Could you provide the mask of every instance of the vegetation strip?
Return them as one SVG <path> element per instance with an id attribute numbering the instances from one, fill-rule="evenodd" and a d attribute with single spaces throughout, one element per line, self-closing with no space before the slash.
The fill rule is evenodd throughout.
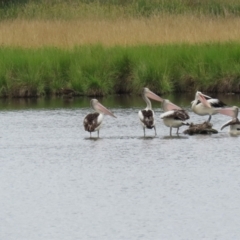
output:
<path id="1" fill-rule="evenodd" d="M 55 0 L 51 1 L 43 0 L 2 0 L 0 6 L 0 97 L 29 97 L 48 96 L 56 94 L 72 95 L 103 96 L 107 94 L 123 94 L 140 93 L 142 87 L 148 87 L 157 93 L 162 94 L 168 92 L 183 92 L 199 90 L 217 92 L 240 92 L 240 32 L 239 28 L 240 4 L 239 0 L 152 0 Z"/>
<path id="2" fill-rule="evenodd" d="M 0 47 L 0 93 L 2 97 L 6 96 L 19 97 L 33 97 L 45 95 L 59 94 L 64 88 L 72 89 L 76 95 L 99 96 L 103 96 L 107 94 L 121 94 L 140 93 L 143 86 L 149 87 L 155 92 L 160 94 L 168 92 L 184 92 L 197 90 L 216 92 L 240 92 L 240 43 L 233 42 L 229 43 L 217 43 L 193 45 L 186 44 L 172 45 L 160 45 L 150 46 L 146 45 L 127 47 L 118 46 L 112 47 L 107 47 L 100 45 L 82 46 L 71 49 L 59 49 L 54 47 L 34 49 L 28 49 L 4 47 Z"/>

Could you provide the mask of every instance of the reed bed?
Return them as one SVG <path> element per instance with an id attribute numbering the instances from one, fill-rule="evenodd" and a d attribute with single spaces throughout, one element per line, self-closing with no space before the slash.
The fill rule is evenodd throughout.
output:
<path id="1" fill-rule="evenodd" d="M 224 16 L 240 16 L 240 4 L 239 0 L 150 0 L 152 1 L 146 0 L 50 0 L 2 0 L 0 3 L 0 19 L 13 19 L 17 18 L 26 19 L 45 19 L 54 20 L 59 19 L 63 20 L 76 19 L 112 19 L 134 17 L 132 18 L 141 17 L 148 17 L 158 15 L 165 13 L 170 14 L 187 14 L 189 13 L 197 15 Z"/>
<path id="2" fill-rule="evenodd" d="M 107 46 L 113 46 L 117 45 L 130 46 L 142 44 L 158 44 L 181 43 L 189 43 L 193 44 L 207 42 L 214 42 L 237 41 L 240 39 L 240 17 L 218 18 L 204 17 L 200 18 L 195 16 L 179 15 L 165 15 L 157 17 L 129 19 L 118 19 L 113 21 L 105 20 L 71 20 L 67 21 L 57 20 L 53 21 L 41 20 L 8 20 L 0 22 L 0 45 L 5 46 L 9 46 L 29 48 L 30 47 L 35 48 L 37 47 L 52 46 L 63 48 L 71 48 L 77 45 L 100 44 Z"/>
<path id="3" fill-rule="evenodd" d="M 206 91 L 227 92 L 240 92 L 240 42 L 240 2 L 236 0 L 107 0 L 55 0 L 51 1 L 43 0 L 38 1 L 32 0 L 2 0 L 0 6 L 0 96 L 25 97 L 33 97 L 45 95 L 59 94 L 65 89 L 72 89 L 76 95 L 100 96 L 108 94 L 123 94 L 140 93 L 143 86 L 147 86 L 159 94 L 167 92 L 184 92 L 198 89 Z"/>
<path id="4" fill-rule="evenodd" d="M 33 49 L 11 48 L 4 47 L 0 48 L 1 59 L 0 60 L 0 90 L 1 96 L 24 97 L 33 97 L 47 95 L 57 94 L 61 93 L 61 89 L 73 89 L 77 95 L 98 96 L 103 96 L 107 94 L 140 93 L 143 86 L 147 86 L 151 89 L 160 94 L 168 92 L 182 92 L 199 90 L 217 92 L 240 92 L 240 43 L 204 44 L 194 45 L 184 44 L 156 45 L 154 46 L 144 45 L 124 47 L 120 46 L 111 47 L 105 47 L 101 45 L 76 47 L 72 49 L 48 48 Z"/>

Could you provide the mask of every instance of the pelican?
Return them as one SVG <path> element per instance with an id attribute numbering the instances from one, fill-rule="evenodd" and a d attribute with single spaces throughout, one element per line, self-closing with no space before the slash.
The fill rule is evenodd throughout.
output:
<path id="1" fill-rule="evenodd" d="M 221 126 L 221 130 L 228 126 L 230 126 L 229 132 L 233 134 L 240 134 L 240 122 L 238 118 L 238 114 L 239 108 L 235 106 L 232 107 L 232 112 L 230 112 L 230 114 L 233 113 L 232 117 L 233 118 Z"/>
<path id="2" fill-rule="evenodd" d="M 174 104 L 169 101 L 170 100 L 164 99 L 162 103 L 164 113 L 160 115 L 160 118 L 163 119 L 163 124 L 164 122 L 165 126 L 170 127 L 170 137 L 172 134 L 172 128 L 177 128 L 177 135 L 180 127 L 184 125 L 189 125 L 185 120 L 189 119 L 189 116 L 186 111 Z"/>
<path id="3" fill-rule="evenodd" d="M 101 128 L 103 119 L 104 118 L 104 114 L 109 115 L 116 118 L 116 117 L 114 114 L 101 104 L 99 102 L 97 99 L 92 99 L 90 102 L 91 107 L 96 111 L 96 112 L 88 114 L 84 119 L 83 123 L 85 131 L 91 132 L 90 133 L 90 137 L 91 137 L 91 133 L 97 131 L 98 133 L 98 139 L 99 137 L 99 129 Z"/>
<path id="4" fill-rule="evenodd" d="M 154 128 L 155 132 L 155 136 L 156 136 L 156 132 L 155 121 L 154 116 L 155 118 L 154 112 L 152 109 L 151 100 L 150 102 L 149 98 L 157 101 L 162 102 L 163 100 L 163 99 L 151 91 L 147 88 L 143 88 L 142 95 L 143 98 L 147 105 L 148 106 L 144 109 L 139 111 L 138 114 L 140 121 L 143 127 L 144 135 L 145 138 L 145 128 L 150 129 Z"/>
<path id="5" fill-rule="evenodd" d="M 208 115 L 209 115 L 207 122 L 210 122 L 211 118 L 211 116 L 216 114 L 219 113 L 225 114 L 228 115 L 223 111 L 221 110 L 227 105 L 218 99 L 212 98 L 211 97 L 204 94 L 199 91 L 197 91 L 195 96 L 195 100 L 191 102 L 192 105 L 191 109 L 192 107 L 193 112 L 201 116 Z"/>

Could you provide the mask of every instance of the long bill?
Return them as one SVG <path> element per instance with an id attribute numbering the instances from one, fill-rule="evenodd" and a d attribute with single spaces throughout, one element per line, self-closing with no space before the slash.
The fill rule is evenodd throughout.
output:
<path id="1" fill-rule="evenodd" d="M 175 110 L 181 110 L 183 109 L 178 106 L 174 104 L 170 101 L 166 99 L 164 99 L 162 104 L 164 112 Z"/>
<path id="2" fill-rule="evenodd" d="M 96 105 L 94 106 L 96 111 L 97 111 L 104 114 L 109 115 L 116 118 L 116 116 L 109 110 L 100 103 L 98 102 L 94 104 Z"/>
<path id="3" fill-rule="evenodd" d="M 211 108 L 211 107 L 210 103 L 206 100 L 205 96 L 200 92 L 198 92 L 198 100 L 206 107 Z"/>
<path id="4" fill-rule="evenodd" d="M 231 124 L 232 120 L 230 120 L 221 126 L 221 130 L 223 130 L 223 129 Z"/>
<path id="5" fill-rule="evenodd" d="M 202 93 L 203 92 L 197 91 L 197 93 L 202 95 L 203 96 L 207 99 L 210 99 L 213 98 L 207 95 Z"/>
<path id="6" fill-rule="evenodd" d="M 146 95 L 147 97 L 156 101 L 162 102 L 163 100 L 163 99 L 154 93 L 150 90 L 148 89 L 146 93 Z"/>
<path id="7" fill-rule="evenodd" d="M 233 118 L 237 118 L 238 114 L 238 107 L 234 106 L 235 107 L 223 108 L 218 110 L 219 113 L 225 115 L 229 116 Z"/>

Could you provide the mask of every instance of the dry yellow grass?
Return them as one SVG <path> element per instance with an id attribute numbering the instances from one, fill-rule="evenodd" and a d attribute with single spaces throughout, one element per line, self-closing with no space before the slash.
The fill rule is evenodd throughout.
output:
<path id="1" fill-rule="evenodd" d="M 20 20 L 4 21 L 0 22 L 0 45 L 5 46 L 35 47 L 54 46 L 64 48 L 70 48 L 77 45 L 100 43 L 107 46 L 120 45 L 154 44 L 173 43 L 179 43 L 181 42 L 192 43 L 234 41 L 240 41 L 240 18 L 235 17 L 223 18 L 212 18 L 204 16 L 200 17 L 183 15 L 164 15 L 166 16 L 134 19 L 118 19 L 113 21 L 105 20 L 80 20 L 58 21 L 34 20 Z"/>

